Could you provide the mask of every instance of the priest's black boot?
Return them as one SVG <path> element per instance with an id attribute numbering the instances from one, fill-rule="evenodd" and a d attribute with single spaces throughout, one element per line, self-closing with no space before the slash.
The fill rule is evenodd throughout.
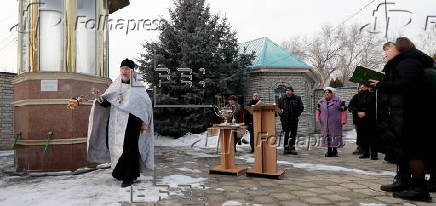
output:
<path id="1" fill-rule="evenodd" d="M 290 154 L 290 147 L 289 146 L 285 146 L 284 149 L 284 155 Z"/>
<path id="2" fill-rule="evenodd" d="M 122 188 L 128 187 L 132 185 L 133 183 L 133 181 L 123 181 L 121 185 Z"/>
<path id="3" fill-rule="evenodd" d="M 289 154 L 294 155 L 298 155 L 298 153 L 295 149 L 295 146 L 292 146 L 290 149 Z"/>

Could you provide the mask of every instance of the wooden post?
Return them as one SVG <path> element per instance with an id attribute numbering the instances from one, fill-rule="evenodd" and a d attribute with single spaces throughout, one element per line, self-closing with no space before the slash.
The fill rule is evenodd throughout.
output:
<path id="1" fill-rule="evenodd" d="M 241 126 L 237 125 L 214 125 L 214 127 L 220 130 L 220 135 L 221 155 L 220 159 L 221 161 L 221 165 L 213 168 L 209 169 L 210 174 L 219 174 L 236 175 L 238 176 L 246 172 L 247 168 L 240 168 L 236 167 L 235 160 L 235 149 L 233 133 L 232 131 L 236 130 Z"/>
<path id="2" fill-rule="evenodd" d="M 263 103 L 251 107 L 250 109 L 253 115 L 254 138 L 255 148 L 255 159 L 254 168 L 247 171 L 247 176 L 254 176 L 271 178 L 276 179 L 282 179 L 284 172 L 277 169 L 277 153 L 275 143 L 276 143 L 275 124 L 275 114 L 278 109 L 276 105 Z"/>

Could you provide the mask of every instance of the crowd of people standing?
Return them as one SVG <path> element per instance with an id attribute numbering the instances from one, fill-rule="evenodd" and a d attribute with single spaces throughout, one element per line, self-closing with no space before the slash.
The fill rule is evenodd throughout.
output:
<path id="1" fill-rule="evenodd" d="M 392 184 L 380 186 L 382 191 L 393 192 L 393 197 L 419 201 L 432 201 L 429 192 L 436 192 L 436 152 L 432 149 L 436 141 L 436 135 L 432 130 L 431 119 L 436 116 L 436 111 L 431 107 L 434 102 L 434 94 L 427 94 L 428 86 L 424 82 L 425 69 L 434 67 L 436 54 L 433 59 L 416 48 L 414 44 L 406 37 L 400 37 L 394 42 L 388 42 L 383 45 L 384 54 L 387 62 L 383 70 L 385 77 L 382 81 L 371 80 L 367 83 L 359 85 L 358 93 L 354 95 L 348 104 L 336 94 L 336 89 L 329 87 L 324 88 L 324 96 L 318 101 L 315 113 L 315 119 L 320 125 L 321 146 L 326 147 L 327 151 L 324 157 L 338 157 L 338 148 L 344 147 L 343 134 L 343 125 L 347 123 L 347 111 L 351 112 L 357 135 L 357 143 L 358 148 L 355 153 L 360 154 L 359 159 L 365 159 L 378 160 L 378 153 L 384 153 L 386 161 L 397 164 L 397 173 Z M 295 94 L 293 87 L 287 87 L 283 96 L 278 99 L 277 103 L 284 139 L 283 155 L 299 155 L 295 147 L 299 118 L 303 111 L 304 107 L 301 97 Z M 247 123 L 250 136 L 251 152 L 254 152 L 253 137 L 253 123 L 251 114 L 247 112 L 237 113 L 245 116 L 244 120 L 237 121 Z M 253 93 L 253 99 L 245 106 L 253 106 L 261 99 L 258 93 Z M 425 179 L 425 174 L 430 174 L 430 180 Z"/>

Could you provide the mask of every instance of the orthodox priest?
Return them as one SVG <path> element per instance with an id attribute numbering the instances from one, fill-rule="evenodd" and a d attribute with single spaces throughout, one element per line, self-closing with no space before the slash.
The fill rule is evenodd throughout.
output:
<path id="1" fill-rule="evenodd" d="M 115 178 L 122 181 L 121 187 L 126 187 L 132 185 L 140 175 L 140 171 L 153 170 L 154 166 L 154 147 L 153 114 L 151 101 L 142 83 L 137 81 L 133 77 L 135 64 L 132 60 L 126 59 L 122 61 L 120 68 L 120 74 L 103 94 L 94 101 L 90 114 L 89 121 L 87 143 L 87 159 L 89 162 L 102 163 L 111 162 L 111 166 L 113 170 L 112 175 Z"/>

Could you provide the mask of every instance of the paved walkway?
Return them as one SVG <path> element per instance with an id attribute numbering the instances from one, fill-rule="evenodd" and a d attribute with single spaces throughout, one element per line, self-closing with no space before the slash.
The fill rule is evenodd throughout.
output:
<path id="1" fill-rule="evenodd" d="M 178 193 L 178 195 L 172 195 L 163 201 L 159 201 L 157 205 L 201 205 L 203 195 L 208 205 L 290 205 L 294 206 L 313 205 L 339 205 L 343 206 L 354 205 L 436 205 L 436 203 L 424 203 L 405 201 L 401 199 L 393 198 L 391 193 L 380 191 L 380 185 L 392 182 L 395 166 L 382 160 L 361 160 L 351 153 L 354 148 L 354 144 L 348 144 L 345 148 L 341 149 L 338 158 L 324 158 L 325 148 L 316 148 L 310 151 L 302 150 L 298 156 L 283 156 L 281 148 L 278 152 L 279 168 L 286 171 L 285 179 L 281 180 L 273 180 L 243 176 L 209 175 L 208 168 L 219 164 L 219 156 L 215 156 L 215 149 L 202 149 L 159 147 L 156 150 L 158 164 L 157 175 L 158 182 L 161 177 L 177 174 L 184 175 L 194 178 L 207 178 L 207 180 L 199 183 L 207 188 L 203 190 L 199 184 L 195 185 L 191 193 L 187 192 L 182 195 L 187 186 L 170 188 L 171 193 Z M 252 167 L 253 155 L 248 153 L 248 148 L 240 148 L 237 154 L 237 164 L 243 166 Z M 153 205 L 152 203 L 144 204 L 128 204 L 123 205 Z M 435 202 L 436 193 L 431 194 Z M 187 200 L 188 196 L 192 198 L 191 201 Z M 161 186 L 164 192 L 166 187 Z M 139 183 L 136 188 L 141 188 Z"/>
<path id="2" fill-rule="evenodd" d="M 80 175 L 68 175 L 52 177 L 13 176 L 13 154 L 0 156 L 0 204 L 5 203 L 16 205 L 25 205 L 40 203 L 35 205 L 51 205 L 62 201 L 68 205 L 121 205 L 125 206 L 140 205 L 200 205 L 204 202 L 210 205 L 288 205 L 296 206 L 313 205 L 351 205 L 355 206 L 396 205 L 400 206 L 419 205 L 436 205 L 436 203 L 419 203 L 393 198 L 391 193 L 386 193 L 379 190 L 380 185 L 391 183 L 394 175 L 395 166 L 384 161 L 362 160 L 351 154 L 355 146 L 351 143 L 339 151 L 339 158 L 324 158 L 325 148 L 315 148 L 311 151 L 301 150 L 299 156 L 283 156 L 280 148 L 278 152 L 279 166 L 280 170 L 286 170 L 286 174 L 283 180 L 274 180 L 242 176 L 209 175 L 208 168 L 219 165 L 219 156 L 214 148 L 205 149 L 186 147 L 156 147 L 156 159 L 157 163 L 156 180 L 157 186 L 152 185 L 153 173 L 146 173 L 141 176 L 142 181 L 133 187 L 133 201 L 140 201 L 147 200 L 147 203 L 130 203 L 130 188 L 119 188 L 120 183 L 112 178 L 110 169 L 102 169 Z M 238 148 L 237 159 L 237 165 L 251 167 L 253 164 L 253 155 L 248 152 L 249 147 Z M 433 201 L 436 202 L 436 194 L 432 192 Z M 26 194 L 20 198 L 21 193 Z M 162 197 L 161 201 L 157 200 Z"/>

